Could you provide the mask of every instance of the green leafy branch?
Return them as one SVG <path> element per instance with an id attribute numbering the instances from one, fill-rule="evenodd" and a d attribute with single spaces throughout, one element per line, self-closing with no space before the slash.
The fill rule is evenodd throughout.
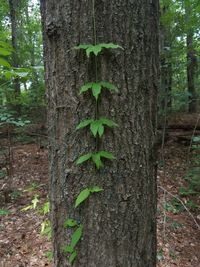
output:
<path id="1" fill-rule="evenodd" d="M 88 119 L 81 122 L 80 122 L 76 128 L 76 130 L 78 130 L 84 128 L 88 126 L 90 126 L 90 130 L 95 138 L 98 132 L 99 137 L 103 137 L 102 136 L 104 132 L 104 125 L 105 125 L 111 128 L 113 127 L 117 127 L 118 125 L 118 124 L 109 119 L 105 118 L 101 117 L 103 118 L 97 119 L 99 120 Z"/>
<path id="2" fill-rule="evenodd" d="M 80 89 L 79 95 L 80 94 L 87 92 L 90 89 L 92 91 L 92 95 L 95 97 L 96 101 L 98 100 L 99 96 L 100 95 L 103 88 L 106 89 L 110 90 L 111 91 L 118 92 L 118 90 L 116 86 L 111 83 L 104 81 L 100 81 L 102 82 L 92 82 L 84 84 Z"/>
<path id="3" fill-rule="evenodd" d="M 94 163 L 97 169 L 99 169 L 104 166 L 102 160 L 102 158 L 105 158 L 110 160 L 114 160 L 115 158 L 113 154 L 107 151 L 101 151 L 94 153 L 90 153 L 83 155 L 80 157 L 79 158 L 76 162 L 77 165 L 81 164 L 88 160 L 92 160 Z"/>
<path id="4" fill-rule="evenodd" d="M 85 50 L 86 54 L 89 59 L 90 55 L 91 54 L 95 54 L 93 55 L 98 56 L 99 52 L 100 54 L 103 49 L 116 49 L 118 48 L 123 49 L 122 47 L 116 44 L 110 43 L 103 43 L 94 45 L 90 44 L 81 44 L 77 46 L 74 47 L 74 49 L 78 50 L 82 49 Z"/>

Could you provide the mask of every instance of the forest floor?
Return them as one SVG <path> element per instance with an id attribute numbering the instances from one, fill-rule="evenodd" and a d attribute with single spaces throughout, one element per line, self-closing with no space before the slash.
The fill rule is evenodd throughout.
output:
<path id="1" fill-rule="evenodd" d="M 7 198 L 7 203 L 0 207 L 0 267 L 27 267 L 32 266 L 36 267 L 51 266 L 47 256 L 48 253 L 51 249 L 51 244 L 46 236 L 41 235 L 41 224 L 44 220 L 46 215 L 39 212 L 39 208 L 23 210 L 22 209 L 30 205 L 33 199 L 40 199 L 36 207 L 40 207 L 47 201 L 48 185 L 48 171 L 47 150 L 39 148 L 38 144 L 28 144 L 24 145 L 18 144 L 13 147 L 13 158 L 12 181 L 0 179 L 0 192 L 1 194 L 8 185 L 12 187 L 11 198 Z M 200 217 L 199 200 L 196 196 L 192 196 L 193 205 L 188 210 L 188 200 L 189 196 L 180 197 L 178 193 L 181 187 L 186 186 L 187 182 L 182 178 L 185 176 L 187 167 L 187 156 L 188 146 L 175 142 L 173 137 L 167 141 L 165 148 L 159 160 L 158 177 L 158 252 L 158 267 L 200 267 L 200 232 L 197 227 L 196 223 L 200 223 Z M 164 155 L 165 161 L 164 165 L 161 160 Z M 182 201 L 187 210 L 185 210 L 179 199 Z M 4 202 L 0 199 L 0 204 Z M 174 198 L 176 195 L 178 199 Z"/>

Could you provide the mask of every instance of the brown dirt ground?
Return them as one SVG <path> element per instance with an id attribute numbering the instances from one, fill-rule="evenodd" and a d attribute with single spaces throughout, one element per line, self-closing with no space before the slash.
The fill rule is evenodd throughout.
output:
<path id="1" fill-rule="evenodd" d="M 35 144 L 17 145 L 13 148 L 14 158 L 12 181 L 13 195 L 13 199 L 7 203 L 3 205 L 3 209 L 11 211 L 9 215 L 0 216 L 0 267 L 27 267 L 31 266 L 36 267 L 51 266 L 44 252 L 51 250 L 51 245 L 47 238 L 40 235 L 41 223 L 45 217 L 32 210 L 22 211 L 20 210 L 30 204 L 31 200 L 35 194 L 39 194 L 40 203 L 44 203 L 46 199 L 48 190 L 47 179 L 48 181 L 48 172 L 47 153 L 46 149 L 41 149 Z M 158 194 L 158 267 L 200 267 L 200 232 L 188 212 L 184 211 L 178 212 L 167 211 L 163 209 L 163 203 L 172 201 L 172 196 L 158 187 Z M 158 185 L 164 188 L 172 194 L 177 195 L 179 187 L 186 183 L 183 179 L 185 173 L 187 152 L 188 148 L 182 144 L 179 144 L 172 141 L 168 141 L 164 153 L 166 161 L 165 172 L 163 167 L 159 168 L 158 173 Z M 197 222 L 200 223 L 200 209 L 195 209 L 192 213 Z M 6 179 L 0 179 L 0 190 L 6 186 Z M 32 187 L 32 191 L 25 191 L 33 183 L 37 184 L 37 188 Z M 187 199 L 182 198 L 184 203 Z M 200 200 L 194 199 L 198 202 Z"/>

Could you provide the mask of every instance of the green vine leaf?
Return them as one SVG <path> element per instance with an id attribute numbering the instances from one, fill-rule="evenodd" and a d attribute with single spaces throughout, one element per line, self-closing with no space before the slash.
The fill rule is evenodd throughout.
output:
<path id="1" fill-rule="evenodd" d="M 73 263 L 77 256 L 77 252 L 75 251 L 70 255 L 69 260 L 70 264 L 74 264 Z"/>
<path id="2" fill-rule="evenodd" d="M 62 249 L 64 253 L 73 253 L 74 251 L 74 249 L 69 245 L 66 246 L 62 248 L 64 249 Z"/>
<path id="3" fill-rule="evenodd" d="M 97 101 L 99 96 L 101 92 L 102 87 L 101 84 L 102 83 L 93 83 L 92 86 L 92 93 L 96 100 Z"/>
<path id="4" fill-rule="evenodd" d="M 115 158 L 113 154 L 107 151 L 101 151 L 97 153 L 101 156 L 100 157 L 108 158 L 106 159 L 114 160 Z"/>
<path id="5" fill-rule="evenodd" d="M 94 136 L 95 138 L 96 136 L 100 125 L 100 121 L 96 120 L 92 122 L 91 121 L 90 128 L 90 129 L 92 133 Z"/>
<path id="6" fill-rule="evenodd" d="M 93 84 L 94 83 L 87 83 L 83 85 L 80 89 L 79 95 L 80 94 L 81 94 L 87 91 L 89 90 L 87 89 L 91 89 Z"/>
<path id="7" fill-rule="evenodd" d="M 92 160 L 94 163 L 97 169 L 99 169 L 104 166 L 102 161 L 101 158 L 105 158 L 107 159 L 114 160 L 115 158 L 113 154 L 107 151 L 100 151 L 96 153 L 89 153 L 82 156 L 75 162 L 78 164 L 80 164 L 90 159 L 92 159 Z"/>
<path id="8" fill-rule="evenodd" d="M 93 82 L 87 83 L 82 86 L 81 86 L 79 94 L 81 94 L 87 92 L 89 89 L 92 90 L 92 94 L 95 98 L 97 102 L 98 99 L 100 94 L 101 94 L 102 88 L 107 89 L 111 91 L 118 92 L 118 91 L 117 87 L 113 84 L 105 81 L 100 81 L 102 82 Z"/>
<path id="9" fill-rule="evenodd" d="M 95 187 L 87 188 L 83 189 L 79 194 L 75 202 L 75 208 L 76 208 L 89 197 L 91 193 L 94 193 L 103 191 L 103 189 L 97 186 L 93 186 Z"/>
<path id="10" fill-rule="evenodd" d="M 118 124 L 113 121 L 109 119 L 105 118 L 102 117 L 101 119 L 100 117 L 100 122 L 101 120 L 102 124 L 107 126 L 111 128 L 114 127 L 118 127 Z"/>
<path id="11" fill-rule="evenodd" d="M 77 207 L 84 201 L 88 198 L 90 194 L 90 190 L 87 188 L 83 190 L 82 190 L 78 196 L 75 202 L 75 209 Z"/>
<path id="12" fill-rule="evenodd" d="M 82 235 L 83 226 L 81 224 L 72 235 L 71 243 L 70 245 L 74 250 L 74 248 L 80 239 L 81 239 Z"/>
<path id="13" fill-rule="evenodd" d="M 118 92 L 118 88 L 114 85 L 111 83 L 104 81 L 102 81 L 101 84 L 102 87 L 108 89 L 112 91 Z"/>
<path id="14" fill-rule="evenodd" d="M 91 119 L 88 119 L 86 120 L 85 120 L 78 124 L 78 127 L 77 125 L 76 130 L 78 130 L 88 126 L 89 125 L 95 120 Z"/>
<path id="15" fill-rule="evenodd" d="M 81 164 L 86 161 L 90 159 L 92 157 L 92 153 L 87 153 L 89 154 L 86 154 L 80 157 L 79 158 L 76 162 L 77 165 Z"/>
<path id="16" fill-rule="evenodd" d="M 78 225 L 76 221 L 73 219 L 67 219 L 66 221 L 65 219 L 64 226 L 65 228 L 70 227 L 74 227 Z"/>
<path id="17" fill-rule="evenodd" d="M 91 193 L 99 192 L 103 191 L 103 188 L 97 187 L 99 186 L 95 186 L 89 189 Z"/>
<path id="18" fill-rule="evenodd" d="M 114 127 L 118 127 L 118 124 L 109 119 L 103 117 L 98 120 L 89 119 L 85 120 L 84 119 L 81 123 L 80 122 L 76 128 L 76 130 L 77 130 L 81 129 L 90 125 L 90 130 L 95 138 L 98 132 L 99 137 L 103 137 L 102 136 L 104 132 L 104 125 L 105 125 L 111 128 Z"/>
<path id="19" fill-rule="evenodd" d="M 90 57 L 90 54 L 95 54 L 93 55 L 98 56 L 99 53 L 104 49 L 116 49 L 118 48 L 123 49 L 122 47 L 116 44 L 110 43 L 102 43 L 94 45 L 90 44 L 81 44 L 77 46 L 76 46 L 73 48 L 77 50 L 82 49 L 84 49 L 88 58 Z"/>
<path id="20" fill-rule="evenodd" d="M 96 153 L 92 155 L 92 159 L 95 164 L 97 169 L 101 169 L 99 168 L 103 167 L 103 161 L 102 163 L 101 158 L 99 154 L 100 153 Z"/>

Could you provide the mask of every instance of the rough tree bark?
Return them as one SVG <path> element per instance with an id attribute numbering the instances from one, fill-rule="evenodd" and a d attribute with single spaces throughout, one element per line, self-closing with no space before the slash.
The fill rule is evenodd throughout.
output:
<path id="1" fill-rule="evenodd" d="M 105 167 L 98 173 L 89 162 L 83 166 L 77 167 L 74 161 L 82 154 L 95 149 L 95 142 L 88 130 L 75 131 L 76 125 L 84 118 L 94 117 L 95 103 L 89 93 L 82 96 L 78 94 L 80 86 L 85 82 L 94 80 L 94 68 L 93 59 L 88 60 L 83 52 L 71 49 L 79 43 L 93 43 L 92 1 L 66 0 L 41 0 L 44 42 L 44 58 L 45 64 L 48 107 L 50 181 L 51 216 L 53 233 L 54 267 L 69 266 L 66 255 L 62 252 L 62 247 L 70 242 L 70 233 L 63 228 L 63 223 L 66 217 L 75 219 L 84 224 L 83 238 L 77 247 L 78 257 L 74 264 L 75 267 L 156 267 L 156 186 L 155 139 L 159 61 L 158 56 L 158 0 L 109 0 L 96 0 L 95 8 L 96 14 L 97 42 L 112 42 L 122 45 L 125 50 L 107 51 L 102 53 L 98 63 L 99 79 L 111 81 L 119 87 L 119 93 L 115 95 L 104 91 L 99 108 L 101 116 L 105 116 L 114 120 L 119 124 L 119 128 L 112 130 L 107 130 L 99 148 L 113 152 L 117 159 L 113 162 L 105 161 Z M 105 189 L 102 193 L 94 194 L 78 209 L 74 211 L 74 199 L 83 188 L 97 184 Z"/>

